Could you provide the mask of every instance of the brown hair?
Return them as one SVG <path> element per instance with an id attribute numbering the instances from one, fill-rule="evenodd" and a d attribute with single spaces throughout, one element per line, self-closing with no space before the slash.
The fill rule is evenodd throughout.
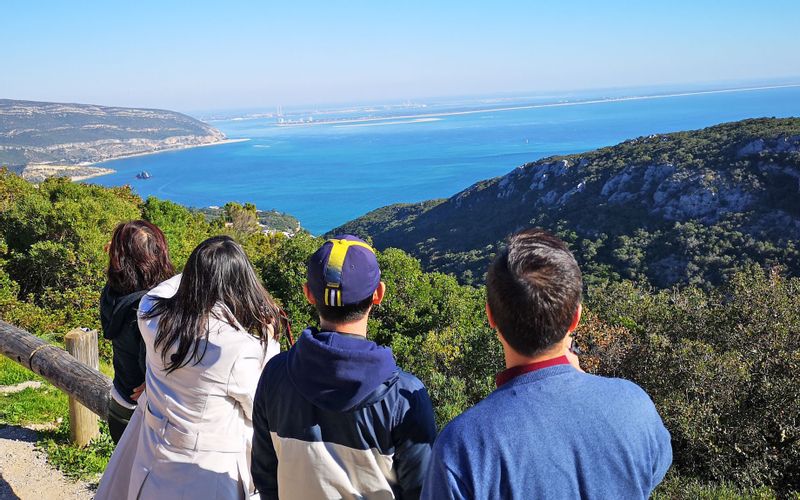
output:
<path id="1" fill-rule="evenodd" d="M 142 220 L 136 220 L 119 224 L 115 229 L 109 247 L 109 265 L 107 273 L 108 283 L 112 290 L 121 294 L 128 294 L 138 291 L 151 289 L 159 283 L 173 276 L 175 271 L 169 257 L 166 239 L 162 231 L 152 223 Z"/>

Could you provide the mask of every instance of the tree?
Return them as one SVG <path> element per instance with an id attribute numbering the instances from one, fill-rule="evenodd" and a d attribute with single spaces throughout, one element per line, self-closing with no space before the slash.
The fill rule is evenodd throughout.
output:
<path id="1" fill-rule="evenodd" d="M 171 260 L 177 269 L 182 269 L 190 254 L 198 244 L 212 235 L 211 228 L 201 214 L 191 212 L 187 208 L 169 201 L 161 200 L 149 196 L 142 208 L 142 217 L 159 227 L 164 233 L 168 243 Z"/>

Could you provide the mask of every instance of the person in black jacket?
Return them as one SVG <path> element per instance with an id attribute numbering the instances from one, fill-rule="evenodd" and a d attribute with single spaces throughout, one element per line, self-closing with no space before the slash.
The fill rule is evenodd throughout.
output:
<path id="1" fill-rule="evenodd" d="M 108 246 L 109 264 L 107 275 L 108 280 L 101 294 L 100 305 L 100 316 L 104 337 L 112 341 L 114 376 L 109 403 L 109 431 L 114 442 L 118 443 L 136 407 L 136 401 L 144 388 L 145 374 L 145 348 L 137 324 L 137 310 L 141 297 L 151 288 L 176 274 L 169 258 L 166 240 L 161 230 L 143 219 L 119 224 L 115 229 L 111 241 Z"/>
<path id="2" fill-rule="evenodd" d="M 425 387 L 417 378 L 397 367 L 391 350 L 367 339 L 367 322 L 372 307 L 383 300 L 385 288 L 373 249 L 357 237 L 346 235 L 327 241 L 307 262 L 306 298 L 317 308 L 321 327 L 306 329 L 292 348 L 269 361 L 261 377 L 254 401 L 253 417 L 254 435 L 251 467 L 253 479 L 262 499 L 280 498 L 286 500 L 364 498 L 418 498 L 436 434 L 433 408 Z"/>

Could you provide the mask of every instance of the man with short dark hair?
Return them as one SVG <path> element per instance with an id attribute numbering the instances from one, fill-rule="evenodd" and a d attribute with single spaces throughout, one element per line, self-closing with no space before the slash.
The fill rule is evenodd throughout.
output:
<path id="1" fill-rule="evenodd" d="M 647 498 L 669 468 L 672 457 L 670 437 L 648 395 L 634 383 L 620 379 L 598 377 L 580 372 L 575 355 L 570 352 L 571 335 L 580 321 L 582 280 L 578 265 L 562 241 L 541 229 L 528 229 L 511 236 L 507 247 L 498 254 L 487 275 L 487 316 L 504 349 L 506 370 L 496 375 L 497 390 L 447 425 L 437 440 L 422 493 L 425 499 L 591 498 L 614 499 Z"/>
<path id="2" fill-rule="evenodd" d="M 326 242 L 307 261 L 307 283 L 303 286 L 306 298 L 318 311 L 321 329 L 307 328 L 289 351 L 278 355 L 269 362 L 260 380 L 254 403 L 254 440 L 252 458 L 252 476 L 262 499 L 389 498 L 418 498 L 436 432 L 431 402 L 422 383 L 396 366 L 391 350 L 366 339 L 370 309 L 383 301 L 385 292 L 374 250 L 361 239 L 344 234 Z"/>

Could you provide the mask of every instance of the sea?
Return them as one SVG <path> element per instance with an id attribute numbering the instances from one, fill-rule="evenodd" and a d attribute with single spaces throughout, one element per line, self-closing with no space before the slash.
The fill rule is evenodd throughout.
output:
<path id="1" fill-rule="evenodd" d="M 674 91 L 669 90 L 588 92 L 559 95 L 508 96 L 333 107 L 227 113 L 207 121 L 231 138 L 245 141 L 114 160 L 100 164 L 117 172 L 87 181 L 107 186 L 130 185 L 141 197 L 154 196 L 192 207 L 221 206 L 230 201 L 254 203 L 259 209 L 283 211 L 297 217 L 304 228 L 318 235 L 381 206 L 448 197 L 480 180 L 502 175 L 525 163 L 553 155 L 579 153 L 645 135 L 695 129 L 746 118 L 800 116 L 800 85 L 765 88 L 739 88 Z M 153 177 L 142 181 L 135 176 L 144 170 Z"/>

